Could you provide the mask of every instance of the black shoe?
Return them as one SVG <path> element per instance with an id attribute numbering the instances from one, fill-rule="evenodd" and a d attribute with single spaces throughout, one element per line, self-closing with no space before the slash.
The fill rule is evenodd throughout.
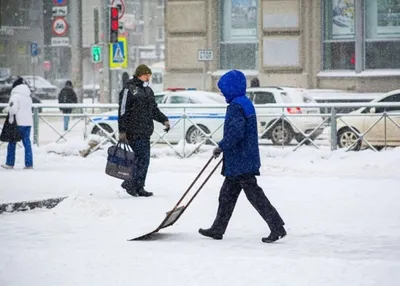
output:
<path id="1" fill-rule="evenodd" d="M 127 191 L 126 192 L 130 195 L 134 197 L 139 197 L 139 196 L 138 192 L 134 189 L 129 188 L 125 190 Z"/>
<path id="2" fill-rule="evenodd" d="M 127 190 L 131 187 L 129 182 L 127 181 L 123 181 L 123 183 L 121 185 L 122 188 L 126 190 Z"/>
<path id="3" fill-rule="evenodd" d="M 152 192 L 148 192 L 145 190 L 143 189 L 145 188 L 140 188 L 136 191 L 138 195 L 139 196 L 148 197 L 153 196 L 153 193 Z"/>
<path id="4" fill-rule="evenodd" d="M 216 232 L 210 228 L 211 229 L 204 229 L 200 228 L 198 231 L 201 235 L 212 238 L 216 240 L 222 240 L 223 236 L 222 234 Z"/>
<path id="5" fill-rule="evenodd" d="M 287 235 L 287 233 L 284 227 L 282 226 L 276 231 L 272 231 L 268 237 L 264 237 L 262 238 L 262 242 L 267 243 L 272 243 L 280 239 L 281 239 Z"/>
<path id="6" fill-rule="evenodd" d="M 125 189 L 128 194 L 134 197 L 138 197 L 139 195 L 136 189 L 130 186 L 128 182 L 124 181 L 121 185 L 121 187 Z"/>

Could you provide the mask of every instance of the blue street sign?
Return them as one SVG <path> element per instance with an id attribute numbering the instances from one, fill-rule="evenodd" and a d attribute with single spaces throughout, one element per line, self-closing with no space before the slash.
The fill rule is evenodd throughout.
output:
<path id="1" fill-rule="evenodd" d="M 118 37 L 118 41 L 119 42 L 110 44 L 110 68 L 126 68 L 128 67 L 127 46 L 127 41 L 125 37 Z"/>
<path id="2" fill-rule="evenodd" d="M 32 57 L 36 57 L 38 54 L 38 44 L 36 43 L 31 43 L 31 55 Z"/>
<path id="3" fill-rule="evenodd" d="M 67 1 L 68 0 L 53 0 L 53 3 L 56 5 L 65 5 Z"/>
<path id="4" fill-rule="evenodd" d="M 124 49 L 123 42 L 113 43 L 113 63 L 123 63 L 125 58 L 124 53 L 125 52 Z"/>

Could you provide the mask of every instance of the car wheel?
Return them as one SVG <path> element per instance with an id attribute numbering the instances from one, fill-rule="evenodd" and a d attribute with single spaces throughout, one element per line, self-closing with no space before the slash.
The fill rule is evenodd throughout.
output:
<path id="1" fill-rule="evenodd" d="M 373 146 L 376 150 L 377 151 L 381 151 L 386 147 L 384 146 Z"/>
<path id="2" fill-rule="evenodd" d="M 291 127 L 288 123 L 285 122 L 282 127 L 282 122 L 277 122 L 271 130 L 271 139 L 274 145 L 282 145 L 282 143 L 285 145 L 289 145 L 294 137 L 294 133 Z"/>
<path id="3" fill-rule="evenodd" d="M 303 141 L 305 137 L 301 134 L 296 134 L 294 137 L 297 142 L 299 143 Z M 312 136 L 309 138 L 310 140 L 306 140 L 303 144 L 305 145 L 309 145 L 313 144 L 311 142 L 310 139 L 311 140 L 313 141 L 317 138 L 314 136 Z"/>
<path id="4" fill-rule="evenodd" d="M 195 144 L 200 143 L 206 139 L 206 136 L 195 126 L 191 126 L 193 127 L 190 127 L 186 135 L 186 141 L 191 144 Z M 205 133 L 209 134 L 210 132 L 207 127 L 206 127 L 202 125 L 198 125 L 198 127 L 202 129 L 204 132 Z M 206 143 L 208 144 L 209 142 L 207 141 Z"/>
<path id="5" fill-rule="evenodd" d="M 300 134 L 296 134 L 294 137 L 295 140 L 299 143 L 303 141 L 305 137 L 304 136 Z M 307 145 L 311 145 L 311 142 L 308 140 L 307 140 L 302 144 Z M 311 136 L 310 140 L 314 140 Z"/>
<path id="6" fill-rule="evenodd" d="M 358 135 L 353 131 L 349 128 L 342 128 L 338 133 L 338 137 L 337 141 L 339 148 L 349 148 L 350 146 L 354 146 L 349 150 L 355 151 L 359 151 L 361 148 L 362 143 L 363 142 L 359 141 L 355 144 L 352 144 L 358 139 Z"/>
<path id="7" fill-rule="evenodd" d="M 97 135 L 103 137 L 107 137 L 105 133 L 97 126 L 95 126 L 92 131 L 92 134 Z M 115 131 L 109 126 L 110 125 L 105 124 L 99 124 L 105 131 L 111 134 Z M 115 135 L 111 136 L 115 139 Z"/>

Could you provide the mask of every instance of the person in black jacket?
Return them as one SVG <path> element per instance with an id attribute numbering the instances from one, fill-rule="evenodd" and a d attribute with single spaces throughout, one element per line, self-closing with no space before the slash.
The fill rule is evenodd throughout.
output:
<path id="1" fill-rule="evenodd" d="M 164 124 L 166 133 L 170 128 L 170 124 L 168 119 L 159 109 L 155 100 L 154 94 L 152 90 L 148 85 L 152 73 L 149 67 L 145 65 L 139 65 L 136 70 L 134 77 L 125 84 L 119 95 L 118 125 L 120 141 L 128 143 L 134 151 L 138 161 L 136 174 L 134 174 L 132 180 L 123 182 L 122 187 L 126 189 L 127 193 L 133 196 L 144 196 L 146 197 L 154 195 L 150 192 L 147 192 L 144 188 L 148 169 L 150 161 L 150 138 L 154 130 L 154 125 L 153 120 Z"/>
<path id="2" fill-rule="evenodd" d="M 70 81 L 66 81 L 64 88 L 60 91 L 58 99 L 59 104 L 66 104 L 77 103 L 77 96 L 73 88 L 72 82 Z M 65 116 L 64 117 L 64 131 L 67 131 L 68 129 L 70 117 L 69 115 Z M 60 108 L 61 111 L 65 114 L 71 114 L 72 112 L 72 108 Z"/>
<path id="3" fill-rule="evenodd" d="M 129 81 L 130 78 L 128 73 L 127 72 L 123 72 L 122 77 L 122 87 L 126 85 L 125 84 Z"/>

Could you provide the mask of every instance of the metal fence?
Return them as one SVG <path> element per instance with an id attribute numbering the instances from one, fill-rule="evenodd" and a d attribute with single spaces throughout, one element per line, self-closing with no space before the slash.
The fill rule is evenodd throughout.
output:
<path id="1" fill-rule="evenodd" d="M 400 145 L 400 103 L 326 103 L 304 104 L 278 104 L 256 105 L 259 127 L 260 144 L 274 145 L 295 150 L 303 146 L 308 145 L 317 148 L 329 148 L 333 150 L 344 147 L 347 151 L 369 148 L 375 151 L 388 147 Z M 33 104 L 33 142 L 37 145 L 53 142 L 67 141 L 71 138 L 86 138 L 94 132 L 101 135 L 102 141 L 100 145 L 108 141 L 114 143 L 118 141 L 117 119 L 116 114 L 118 104 Z M 175 136 L 174 140 L 170 139 L 174 137 L 162 131 L 161 125 L 155 129 L 152 139 L 152 147 L 159 143 L 163 143 L 171 147 L 180 157 L 188 157 L 198 150 L 204 144 L 216 145 L 222 137 L 223 124 L 226 105 L 170 104 L 158 106 L 171 119 L 172 124 L 171 129 Z M 196 146 L 189 152 L 177 152 L 174 143 L 183 142 L 183 151 L 188 141 Z M 61 120 L 65 115 L 72 118 L 70 125 L 67 130 L 63 130 Z M 361 108 L 353 114 L 335 112 L 344 108 Z M 74 108 L 74 114 L 64 114 L 60 112 L 60 108 Z M 57 137 L 50 140 L 42 140 L 50 130 Z M 0 109 L 8 105 L 0 104 Z M 2 113 L 0 117 L 5 118 L 6 114 Z M 113 110 L 115 114 L 105 113 Z M 325 113 L 327 109 L 331 110 L 329 114 Z M 195 142 L 191 142 L 191 138 L 196 138 Z M 294 145 L 291 141 L 298 141 Z M 43 132 L 47 128 L 46 134 Z"/>

